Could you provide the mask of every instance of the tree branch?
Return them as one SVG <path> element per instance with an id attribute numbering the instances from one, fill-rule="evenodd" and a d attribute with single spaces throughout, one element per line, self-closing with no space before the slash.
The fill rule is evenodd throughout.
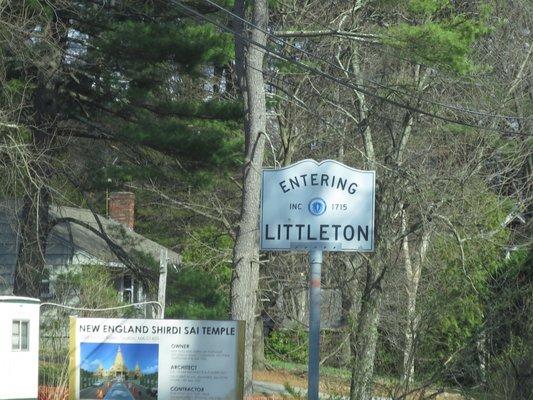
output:
<path id="1" fill-rule="evenodd" d="M 352 40 L 367 43 L 380 44 L 381 36 L 374 34 L 367 34 L 334 29 L 325 29 L 321 30 L 298 30 L 276 31 L 274 32 L 274 36 L 287 38 L 294 37 L 311 37 L 332 36 L 348 38 Z"/>

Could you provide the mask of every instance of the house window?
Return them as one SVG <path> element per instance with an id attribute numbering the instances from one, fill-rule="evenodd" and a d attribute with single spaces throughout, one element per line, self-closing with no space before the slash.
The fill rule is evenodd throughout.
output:
<path id="1" fill-rule="evenodd" d="M 134 300 L 134 288 L 133 279 L 131 275 L 124 275 L 123 278 L 123 301 L 126 303 L 132 303 Z"/>
<path id="2" fill-rule="evenodd" d="M 41 283 L 41 298 L 51 298 L 52 296 L 50 285 L 50 271 L 47 269 L 43 270 L 43 271 Z"/>
<path id="3" fill-rule="evenodd" d="M 29 321 L 13 320 L 12 325 L 12 350 L 29 350 Z"/>

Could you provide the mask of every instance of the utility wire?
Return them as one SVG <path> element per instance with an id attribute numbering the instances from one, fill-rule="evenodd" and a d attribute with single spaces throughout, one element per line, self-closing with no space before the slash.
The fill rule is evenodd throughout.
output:
<path id="1" fill-rule="evenodd" d="M 173 0 L 168 0 L 173 4 L 204 21 L 206 21 L 235 36 L 247 43 L 252 44 L 264 50 L 266 54 L 295 64 L 308 71 L 322 76 L 343 86 L 359 92 L 371 97 L 374 97 L 394 106 L 416 113 L 447 122 L 453 124 L 462 125 L 468 127 L 512 135 L 525 135 L 529 136 L 529 134 L 522 132 L 506 131 L 496 128 L 481 126 L 464 121 L 455 119 L 440 115 L 415 107 L 400 102 L 377 94 L 364 87 L 356 85 L 326 73 L 314 67 L 307 65 L 300 61 L 281 53 L 274 51 L 259 43 L 208 17 L 179 1 Z"/>
<path id="2" fill-rule="evenodd" d="M 274 81 L 282 81 L 283 79 L 271 72 L 262 70 L 254 67 L 247 66 L 247 67 L 263 74 L 271 80 L 267 79 L 264 81 L 287 96 L 286 101 L 292 101 L 298 108 L 319 119 L 323 123 L 331 128 L 334 132 L 341 133 L 337 127 L 331 122 L 314 111 L 300 99 L 293 95 L 282 89 L 280 83 Z M 320 94 L 313 90 L 307 93 L 312 97 L 321 99 L 325 99 L 333 103 L 337 101 L 321 93 Z M 403 121 L 381 114 L 380 118 L 394 123 L 401 124 Z M 376 160 L 375 163 L 384 169 L 391 170 L 390 167 Z M 356 148 L 355 148 L 366 161 L 367 157 L 361 150 Z M 271 96 L 283 97 L 281 95 L 271 94 Z"/>
<path id="3" fill-rule="evenodd" d="M 304 49 L 297 46 L 274 34 L 269 31 L 262 28 L 236 14 L 230 10 L 224 7 L 219 5 L 211 0 L 204 0 L 204 1 L 222 11 L 255 29 L 256 29 L 276 40 L 280 44 L 288 46 L 305 55 L 313 59 L 326 63 L 327 65 L 353 77 L 356 77 L 353 72 L 338 65 L 330 61 L 320 57 Z M 488 113 L 482 111 L 467 109 L 462 107 L 427 99 L 421 97 L 417 100 L 464 113 L 494 118 L 509 119 L 519 120 L 522 119 L 530 119 L 530 118 L 515 116 L 511 116 Z M 407 96 L 412 96 L 412 94 L 391 87 L 367 78 L 361 77 L 362 79 L 382 88 Z"/>
<path id="4" fill-rule="evenodd" d="M 120 306 L 104 308 L 89 308 L 69 306 L 61 304 L 49 302 L 40 303 L 39 306 L 50 306 L 67 309 L 77 311 L 101 312 L 116 310 L 132 307 L 146 305 L 150 304 L 158 306 L 161 312 L 163 308 L 161 304 L 157 301 L 146 301 L 144 302 L 134 303 Z"/>
<path id="5" fill-rule="evenodd" d="M 310 114 L 319 119 L 327 125 L 331 125 L 331 123 L 324 118 L 319 115 L 308 107 L 302 104 L 302 100 L 297 98 L 286 91 L 282 89 L 280 83 L 283 83 L 283 79 L 277 76 L 273 73 L 268 71 L 261 70 L 255 67 L 247 66 L 247 68 L 263 73 L 263 75 L 270 79 L 266 79 L 265 82 L 270 85 L 281 91 L 289 98 L 293 100 L 298 107 L 306 111 Z M 308 92 L 311 97 L 318 98 L 323 100 L 327 100 L 332 103 L 339 102 L 323 93 L 317 93 L 316 89 Z M 404 121 L 388 116 L 384 115 L 380 115 L 380 119 L 384 119 L 394 123 L 400 124 Z"/>

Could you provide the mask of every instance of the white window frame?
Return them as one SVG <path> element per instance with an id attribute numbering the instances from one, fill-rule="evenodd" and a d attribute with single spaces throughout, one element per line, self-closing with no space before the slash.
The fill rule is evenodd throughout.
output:
<path id="1" fill-rule="evenodd" d="M 30 321 L 23 319 L 12 319 L 12 324 L 11 347 L 12 351 L 29 351 L 30 343 Z M 22 327 L 24 323 L 26 326 L 26 346 L 23 348 L 22 341 L 23 336 L 22 331 Z M 19 346 L 15 347 L 15 343 L 13 339 L 18 335 L 18 345 Z M 15 336 L 14 327 L 16 323 L 18 326 L 18 332 Z"/>
<path id="2" fill-rule="evenodd" d="M 134 279 L 132 274 L 124 274 L 122 277 L 121 281 L 122 285 L 122 301 L 128 304 L 130 304 L 134 303 L 135 283 Z M 125 285 L 125 279 L 127 276 L 130 280 L 130 284 L 127 288 Z M 127 302 L 125 298 L 127 292 L 128 294 L 129 292 L 129 299 Z"/>
<path id="3" fill-rule="evenodd" d="M 50 270 L 46 268 L 43 272 L 43 277 L 41 281 L 41 297 L 44 298 L 51 298 L 52 296 L 51 284 L 50 275 Z M 48 290 L 42 290 L 46 288 Z"/>

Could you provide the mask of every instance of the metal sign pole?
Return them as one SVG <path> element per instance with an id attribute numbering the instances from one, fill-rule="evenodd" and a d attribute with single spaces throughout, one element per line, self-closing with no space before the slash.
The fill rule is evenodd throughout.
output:
<path id="1" fill-rule="evenodd" d="M 374 252 L 374 244 L 375 171 L 365 171 L 352 168 L 333 160 L 326 160 L 319 162 L 312 160 L 303 160 L 281 169 L 263 169 L 262 174 L 261 207 L 261 251 L 309 251 L 310 271 L 309 306 L 309 352 L 308 375 L 308 400 L 318 400 L 319 390 L 319 365 L 321 265 L 324 251 L 363 252 Z"/>
<path id="2" fill-rule="evenodd" d="M 320 329 L 321 276 L 322 250 L 314 249 L 309 251 L 310 269 L 309 308 L 309 350 L 308 373 L 308 400 L 318 400 L 319 390 L 319 351 Z"/>

